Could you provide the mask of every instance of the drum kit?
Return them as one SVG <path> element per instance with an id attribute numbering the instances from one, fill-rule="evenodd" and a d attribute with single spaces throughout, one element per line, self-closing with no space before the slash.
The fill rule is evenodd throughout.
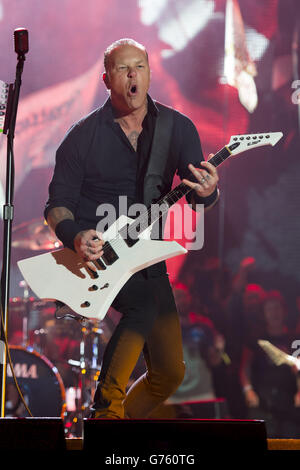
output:
<path id="1" fill-rule="evenodd" d="M 100 321 L 88 319 L 77 319 L 68 315 L 57 317 L 57 306 L 55 302 L 39 300 L 30 295 L 30 290 L 25 281 L 20 281 L 23 296 L 11 298 L 9 303 L 8 326 L 8 344 L 15 378 L 23 396 L 23 401 L 15 385 L 10 365 L 7 369 L 5 401 L 5 415 L 9 417 L 28 417 L 28 412 L 24 404 L 24 400 L 33 417 L 62 417 L 64 422 L 66 437 L 82 437 L 83 418 L 89 416 L 90 408 L 100 371 L 104 348 L 111 337 L 114 320 L 107 319 Z M 13 230 L 12 243 L 13 247 L 37 251 L 53 250 L 61 245 L 47 226 L 38 218 L 30 222 L 22 224 Z"/>

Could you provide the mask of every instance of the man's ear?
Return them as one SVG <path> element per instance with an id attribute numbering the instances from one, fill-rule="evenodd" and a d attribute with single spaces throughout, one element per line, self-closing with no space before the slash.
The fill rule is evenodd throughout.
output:
<path id="1" fill-rule="evenodd" d="M 109 89 L 110 89 L 108 76 L 107 75 L 105 71 L 102 75 L 102 78 L 108 90 Z"/>

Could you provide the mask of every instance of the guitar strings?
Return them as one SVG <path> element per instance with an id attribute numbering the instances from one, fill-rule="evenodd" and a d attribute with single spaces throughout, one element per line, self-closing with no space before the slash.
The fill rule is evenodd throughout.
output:
<path id="1" fill-rule="evenodd" d="M 108 241 L 105 242 L 102 248 L 103 254 L 100 258 L 101 259 L 105 253 L 111 250 L 111 248 L 116 248 L 121 245 L 124 240 L 120 232 L 126 229 L 129 236 L 131 234 L 128 232 L 135 230 L 134 235 L 136 235 L 136 226 L 141 225 L 141 221 L 149 221 L 149 217 L 151 213 L 152 209 L 151 207 L 144 212 L 138 216 L 138 218 L 133 220 L 127 227 L 123 226 L 118 232 L 117 236 Z M 171 206 L 166 202 L 166 199 L 171 199 L 172 205 L 184 196 L 189 193 L 192 189 L 183 183 L 182 182 L 172 190 L 165 196 L 155 203 L 160 207 L 166 207 L 165 212 L 159 211 L 160 213 L 156 220 L 155 220 L 149 225 L 141 231 L 139 235 L 149 228 L 152 224 L 159 220 L 162 216 L 166 214 Z M 228 155 L 223 159 L 221 155 L 223 151 L 228 149 L 224 147 L 219 151 L 208 161 L 216 167 L 225 161 Z M 172 202 L 172 197 L 182 189 L 183 192 L 178 199 Z M 222 162 L 217 163 L 218 158 L 220 158 Z"/>
<path id="2" fill-rule="evenodd" d="M 119 230 L 116 237 L 104 243 L 102 250 L 104 253 L 111 249 L 121 245 L 124 238 L 120 232 L 123 230 L 127 229 L 127 232 L 130 236 L 130 232 L 132 235 L 134 229 L 134 235 L 136 235 L 136 227 L 144 222 L 149 221 L 149 217 L 151 213 L 151 207 L 141 214 L 140 214 L 138 218 L 133 220 L 128 226 L 129 227 L 124 226 Z M 165 202 L 166 196 L 158 200 L 156 204 L 160 207 L 164 207 L 166 208 L 165 212 L 160 211 L 159 217 L 150 224 L 151 225 L 157 221 L 166 213 L 167 213 L 170 207 L 166 201 Z M 168 199 L 172 199 L 172 196 L 179 190 L 179 186 L 185 186 L 185 188 L 189 188 L 179 197 L 182 197 L 192 190 L 192 189 L 182 183 L 179 185 L 167 195 Z M 145 229 L 141 230 L 140 234 L 149 228 L 149 224 Z M 179 199 L 176 200 L 173 203 L 177 202 Z"/>

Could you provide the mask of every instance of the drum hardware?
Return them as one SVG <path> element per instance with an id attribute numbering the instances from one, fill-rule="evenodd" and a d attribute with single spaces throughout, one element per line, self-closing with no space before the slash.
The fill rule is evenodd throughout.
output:
<path id="1" fill-rule="evenodd" d="M 24 313 L 23 322 L 23 347 L 25 347 L 29 346 L 29 341 L 30 343 L 29 336 L 29 325 L 30 307 L 31 301 L 30 303 L 29 295 L 28 297 L 24 297 L 25 315 Z"/>
<path id="2" fill-rule="evenodd" d="M 65 386 L 60 373 L 54 363 L 44 353 L 48 331 L 45 327 L 45 319 L 54 318 L 54 302 L 39 301 L 29 295 L 28 285 L 22 281 L 19 286 L 24 289 L 22 298 L 10 298 L 10 331 L 8 344 L 12 344 L 7 351 L 11 351 L 12 361 L 12 367 L 8 365 L 7 384 L 7 398 L 5 402 L 6 416 L 24 417 L 31 416 L 35 417 L 54 416 L 65 417 Z M 35 365 L 30 361 L 29 352 L 38 364 L 46 364 L 47 372 L 41 367 L 44 375 L 52 375 L 55 386 L 60 388 L 60 392 L 53 393 L 54 398 L 48 399 L 48 393 L 53 387 L 45 377 L 41 380 L 40 373 L 36 375 L 40 366 Z M 59 411 L 53 411 L 53 399 L 62 403 Z M 23 359 L 19 358 L 20 351 L 23 351 Z M 17 339 L 17 345 L 12 341 Z M 39 381 L 40 387 L 35 386 Z M 15 376 L 15 381 L 12 372 L 12 368 Z"/>
<path id="3" fill-rule="evenodd" d="M 40 403 L 40 411 L 33 407 L 31 416 L 46 416 L 53 415 L 48 402 L 48 390 L 47 385 L 41 383 L 38 391 L 32 384 L 40 379 L 34 378 L 37 370 L 36 366 L 27 365 L 25 360 L 15 362 L 16 349 L 24 351 L 22 355 L 32 354 L 36 362 L 40 362 L 39 358 L 49 364 L 49 376 L 54 370 L 59 376 L 60 380 L 53 378 L 57 383 L 61 381 L 63 389 L 60 394 L 63 398 L 62 410 L 59 414 L 63 416 L 66 437 L 82 437 L 83 425 L 83 419 L 89 416 L 91 404 L 101 369 L 101 361 L 100 357 L 103 345 L 107 343 L 110 335 L 108 324 L 98 320 L 94 321 L 77 315 L 73 315 L 68 308 L 57 314 L 57 305 L 53 302 L 37 299 L 31 296 L 27 283 L 23 281 L 19 284 L 23 289 L 23 297 L 10 299 L 12 327 L 20 333 L 13 336 L 20 339 L 17 345 L 12 346 L 13 364 L 25 403 L 32 408 L 32 402 Z M 8 393 L 6 405 L 6 416 L 28 416 L 12 382 L 12 377 L 8 376 Z M 72 348 L 68 350 L 63 348 L 69 337 Z M 62 349 L 56 348 L 55 344 L 60 345 L 61 340 Z M 58 415 L 58 410 L 53 414 Z M 14 344 L 11 340 L 10 344 Z"/>
<path id="4" fill-rule="evenodd" d="M 10 298 L 9 302 L 10 322 L 8 326 L 13 328 L 16 332 L 21 333 L 22 337 L 16 338 L 12 338 L 13 341 L 9 341 L 14 344 L 18 344 L 21 342 L 22 346 L 24 347 L 28 346 L 29 342 L 28 329 L 29 328 L 28 321 L 30 311 L 30 307 L 33 299 L 29 295 L 29 291 L 27 283 L 24 281 L 20 281 L 19 285 L 23 290 L 23 297 L 16 297 Z"/>
<path id="5" fill-rule="evenodd" d="M 40 301 L 30 295 L 29 285 L 23 280 L 18 284 L 23 290 L 23 297 L 19 298 L 14 298 L 10 299 L 10 309 L 12 314 L 11 317 L 15 316 L 16 311 L 18 307 L 18 314 L 22 316 L 22 340 L 21 345 L 25 348 L 28 346 L 32 345 L 32 339 L 29 333 L 37 334 L 38 329 L 40 334 L 42 329 L 43 328 L 39 328 L 41 324 L 41 310 L 43 310 L 47 304 L 45 301 Z M 11 343 L 15 344 L 14 341 Z"/>
<path id="6" fill-rule="evenodd" d="M 98 361 L 99 355 L 99 343 L 100 337 L 103 333 L 103 328 L 95 327 L 93 322 L 87 321 L 86 326 L 82 326 L 81 331 L 82 335 L 79 348 L 80 355 L 79 360 L 69 359 L 67 362 L 77 374 L 78 378 L 77 388 L 72 387 L 67 392 L 66 428 L 68 433 L 76 434 L 76 437 L 81 437 L 82 433 L 83 419 L 87 417 L 90 413 L 91 400 L 96 388 L 96 383 L 100 374 L 101 366 Z M 90 339 L 92 356 L 88 359 L 87 344 Z"/>
<path id="7" fill-rule="evenodd" d="M 56 315 L 56 303 L 37 299 L 30 294 L 30 290 L 26 281 L 21 281 L 19 285 L 22 289 L 22 297 L 10 298 L 11 326 L 12 340 L 18 340 L 16 345 L 11 341 L 12 366 L 18 384 L 14 383 L 11 369 L 8 365 L 7 392 L 5 407 L 5 416 L 18 417 L 61 416 L 64 422 L 66 436 L 82 437 L 82 419 L 88 415 L 92 391 L 92 379 L 97 377 L 100 367 L 97 360 L 98 349 L 97 344 L 97 335 L 102 334 L 102 329 L 97 327 L 89 320 L 66 312 L 61 316 Z M 60 337 L 63 345 L 65 339 L 69 338 L 72 346 L 79 349 L 79 362 L 72 358 L 67 362 L 67 356 L 59 356 L 56 360 L 46 348 L 53 339 L 60 343 Z M 90 334 L 94 334 L 93 340 L 89 339 L 89 345 L 93 341 L 92 354 L 87 357 L 85 341 Z M 72 367 L 74 378 L 63 373 Z M 46 377 L 41 378 L 41 369 Z M 53 410 L 54 405 L 56 401 L 56 409 Z"/>

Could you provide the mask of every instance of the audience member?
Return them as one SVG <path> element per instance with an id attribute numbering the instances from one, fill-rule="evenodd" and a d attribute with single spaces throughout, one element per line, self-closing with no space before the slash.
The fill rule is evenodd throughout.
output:
<path id="1" fill-rule="evenodd" d="M 264 332 L 260 337 L 251 339 L 243 349 L 240 371 L 240 378 L 244 393 L 249 419 L 263 419 L 266 423 L 268 438 L 287 438 L 298 437 L 300 421 L 300 382 L 298 373 L 289 365 L 285 364 L 279 365 L 275 364 L 257 342 L 258 339 L 266 340 L 286 353 L 291 355 L 292 336 L 289 332 L 286 325 L 287 311 L 285 302 L 281 293 L 277 291 L 271 291 L 265 294 L 263 301 L 263 310 Z"/>
<path id="2" fill-rule="evenodd" d="M 175 298 L 179 313 L 182 329 L 184 356 L 185 364 L 186 368 L 184 380 L 178 389 L 168 401 L 170 403 L 175 403 L 185 401 L 216 399 L 216 392 L 214 384 L 214 375 L 213 370 L 219 366 L 222 362 L 222 356 L 224 352 L 224 340 L 221 334 L 217 332 L 213 323 L 207 316 L 191 311 L 192 297 L 187 287 L 181 283 L 177 283 L 174 287 Z"/>
<path id="3" fill-rule="evenodd" d="M 227 396 L 229 409 L 233 418 L 239 419 L 243 419 L 247 411 L 239 378 L 239 370 L 242 351 L 244 345 L 248 339 L 256 336 L 259 332 L 261 328 L 259 318 L 260 320 L 261 305 L 264 293 L 264 289 L 259 284 L 249 283 L 249 273 L 255 269 L 255 259 L 252 257 L 245 257 L 241 262 L 238 271 L 234 277 L 231 284 L 230 293 L 226 301 L 226 306 L 224 310 L 225 325 L 224 329 L 224 333 L 226 344 L 226 350 L 229 357 L 230 363 L 227 369 L 227 379 L 228 387 Z"/>

